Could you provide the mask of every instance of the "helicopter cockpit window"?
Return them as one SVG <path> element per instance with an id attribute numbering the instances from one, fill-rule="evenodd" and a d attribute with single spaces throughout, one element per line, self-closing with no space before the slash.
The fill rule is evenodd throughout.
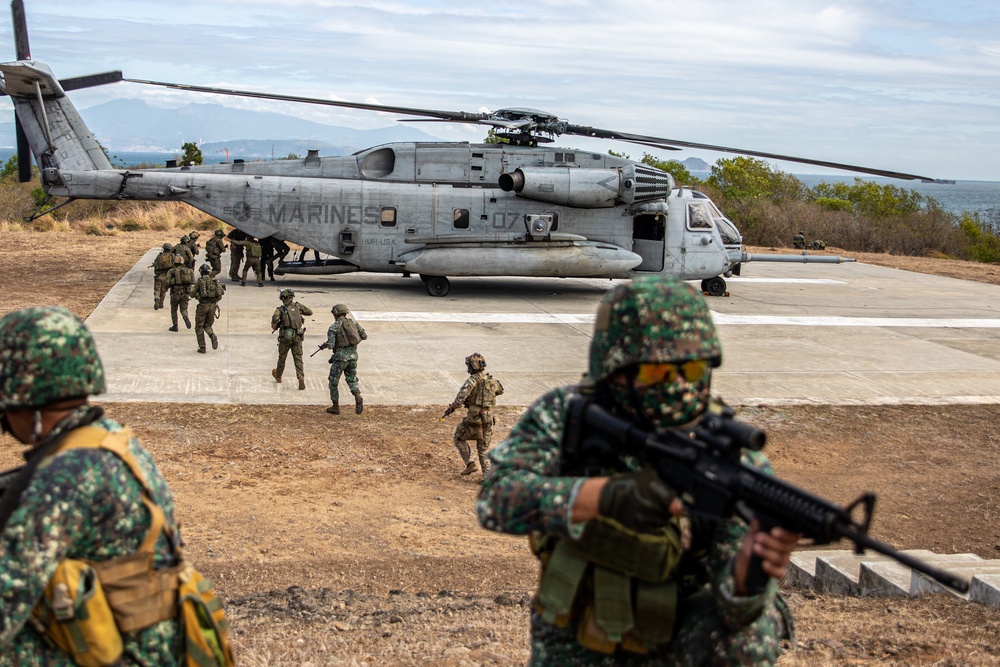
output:
<path id="1" fill-rule="evenodd" d="M 712 217 L 706 206 L 701 202 L 691 202 L 688 206 L 688 229 L 695 230 L 712 229 Z"/>
<path id="2" fill-rule="evenodd" d="M 468 229 L 470 224 L 470 217 L 468 209 L 454 209 L 453 227 L 456 229 Z"/>
<path id="3" fill-rule="evenodd" d="M 381 209 L 381 214 L 380 223 L 382 227 L 394 227 L 396 224 L 396 209 L 393 207 L 385 207 Z"/>

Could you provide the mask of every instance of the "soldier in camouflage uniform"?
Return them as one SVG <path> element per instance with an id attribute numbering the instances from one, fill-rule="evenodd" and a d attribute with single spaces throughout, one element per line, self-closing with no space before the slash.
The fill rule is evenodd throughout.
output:
<path id="1" fill-rule="evenodd" d="M 334 353 L 330 360 L 331 365 L 328 383 L 332 406 L 325 410 L 331 414 L 340 415 L 339 400 L 339 383 L 342 373 L 355 399 L 355 412 L 360 415 L 363 411 L 363 400 L 356 371 L 358 361 L 357 344 L 362 340 L 367 340 L 367 334 L 361 325 L 354 319 L 347 317 L 350 311 L 345 304 L 336 304 L 331 311 L 335 317 L 335 321 L 328 329 L 327 342 L 321 345 L 320 349 L 333 349 Z"/>
<path id="2" fill-rule="evenodd" d="M 200 244 L 197 241 L 200 236 L 200 234 L 196 229 L 188 233 L 188 246 L 192 252 L 192 256 L 193 260 L 196 260 L 200 248 Z M 193 265 L 191 268 L 193 269 Z"/>
<path id="3" fill-rule="evenodd" d="M 259 241 L 252 237 L 248 237 L 248 239 L 243 241 L 233 241 L 232 244 L 242 246 L 245 250 L 246 258 L 241 277 L 241 285 L 245 287 L 248 271 L 252 268 L 255 275 L 258 287 L 263 287 L 263 277 L 261 267 L 262 246 Z"/>
<path id="4" fill-rule="evenodd" d="M 487 530 L 532 535 L 532 547 L 544 566 L 531 617 L 531 665 L 769 665 L 779 658 L 782 638 L 792 639 L 792 619 L 776 588 L 799 536 L 776 527 L 767 533 L 736 519 L 716 522 L 686 517 L 683 502 L 638 457 L 620 456 L 616 462 L 570 461 L 562 457 L 570 400 L 581 393 L 646 430 L 678 427 L 691 422 L 716 405 L 710 398 L 711 367 L 721 364 L 721 350 L 705 300 L 689 284 L 653 275 L 613 288 L 598 307 L 588 374 L 581 386 L 556 388 L 533 402 L 505 441 L 490 453 L 493 465 L 477 500 L 478 519 Z M 762 570 L 769 576 L 764 591 L 751 595 L 745 586 L 751 553 L 762 558 Z M 638 575 L 637 547 L 657 555 L 657 569 Z M 743 451 L 743 463 L 772 472 L 763 453 Z"/>
<path id="5" fill-rule="evenodd" d="M 184 259 L 184 265 L 193 270 L 195 265 L 195 257 L 190 245 L 190 240 L 189 236 L 185 235 L 180 238 L 180 243 L 174 247 L 174 254 L 180 254 Z"/>
<path id="6" fill-rule="evenodd" d="M 224 235 L 221 229 L 216 229 L 213 236 L 207 240 L 205 247 L 206 259 L 212 267 L 212 277 L 218 276 L 221 272 L 221 256 L 227 248 L 223 242 Z"/>
<path id="7" fill-rule="evenodd" d="M 167 289 L 166 278 L 167 274 L 173 267 L 173 246 L 169 243 L 164 243 L 161 250 L 151 266 L 154 270 L 154 311 L 162 308 Z"/>
<path id="8" fill-rule="evenodd" d="M 225 286 L 220 284 L 217 279 L 210 275 L 211 265 L 203 264 L 199 270 L 201 275 L 194 286 L 194 296 L 198 301 L 195 320 L 195 332 L 199 347 L 197 351 L 201 353 L 206 353 L 205 334 L 209 335 L 213 349 L 218 349 L 218 339 L 212 327 L 217 315 L 218 304 L 225 292 Z"/>
<path id="9" fill-rule="evenodd" d="M 153 546 L 153 564 L 156 569 L 173 566 L 179 553 L 174 547 L 177 537 L 173 496 L 148 451 L 119 424 L 103 416 L 103 409 L 88 404 L 88 396 L 106 391 L 103 368 L 90 333 L 75 315 L 62 308 L 29 308 L 10 313 L 0 321 L 0 409 L 4 431 L 29 446 L 24 474 L 6 490 L 0 509 L 0 665 L 66 667 L 74 665 L 69 655 L 46 640 L 30 619 L 58 565 L 67 557 L 107 565 L 110 560 L 138 553 L 151 526 L 151 515 L 143 501 L 144 488 L 119 456 L 100 448 L 57 448 L 87 432 L 100 439 L 117 432 L 147 481 L 151 501 L 162 509 L 167 523 Z M 125 652 L 115 665 L 181 665 L 183 633 L 173 616 L 122 634 Z"/>
<path id="10" fill-rule="evenodd" d="M 806 249 L 806 241 L 804 231 L 799 231 L 793 238 L 793 247 L 797 249 Z"/>
<path id="11" fill-rule="evenodd" d="M 170 290 L 170 301 L 172 325 L 169 330 L 173 332 L 178 332 L 178 312 L 179 310 L 187 329 L 192 328 L 188 313 L 188 305 L 194 282 L 194 274 L 192 270 L 184 266 L 184 258 L 180 255 L 174 255 L 175 266 L 167 273 L 167 283 Z"/>
<path id="12" fill-rule="evenodd" d="M 240 282 L 240 270 L 244 257 L 244 250 L 242 245 L 236 242 L 248 240 L 249 236 L 245 233 L 238 229 L 232 229 L 227 236 L 230 240 L 230 253 L 231 257 L 229 273 L 229 278 L 235 282 Z"/>
<path id="13" fill-rule="evenodd" d="M 277 383 L 281 383 L 287 355 L 291 351 L 298 381 L 298 388 L 303 391 L 305 388 L 302 346 L 305 330 L 303 316 L 311 316 L 314 312 L 305 305 L 293 301 L 294 293 L 291 289 L 282 289 L 279 296 L 282 303 L 273 313 L 271 323 L 272 331 L 278 331 L 278 358 L 276 367 L 271 372 Z"/>
<path id="14" fill-rule="evenodd" d="M 484 475 L 489 469 L 488 453 L 495 419 L 490 412 L 495 404 L 495 397 L 504 394 L 502 384 L 488 373 L 484 372 L 486 365 L 485 357 L 478 353 L 474 353 L 465 359 L 469 377 L 463 384 L 453 402 L 447 408 L 443 416 L 448 416 L 461 407 L 467 408 L 467 414 L 457 427 L 454 436 L 454 443 L 466 467 L 460 474 L 468 475 L 478 470 L 471 457 L 471 452 L 467 441 L 475 439 L 479 462 Z"/>

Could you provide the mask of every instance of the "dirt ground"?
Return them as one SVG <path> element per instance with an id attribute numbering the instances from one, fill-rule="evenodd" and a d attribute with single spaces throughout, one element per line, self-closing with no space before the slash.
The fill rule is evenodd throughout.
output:
<path id="1" fill-rule="evenodd" d="M 457 417 L 439 423 L 440 406 L 367 406 L 363 415 L 330 416 L 316 407 L 133 403 L 105 403 L 109 416 L 133 427 L 156 458 L 174 492 L 190 559 L 213 580 L 225 599 L 241 665 L 513 665 L 526 663 L 528 605 L 538 570 L 525 539 L 489 533 L 478 526 L 473 507 L 479 476 L 461 477 L 462 464 L 450 441 Z M 1000 446 L 994 425 L 998 406 L 772 407 L 742 406 L 741 417 L 768 432 L 768 451 L 779 476 L 841 504 L 868 490 L 879 495 L 871 534 L 899 548 L 922 548 L 1000 558 Z M 852 598 L 787 589 L 797 622 L 797 650 L 782 658 L 781 665 L 1000 665 L 1000 611 L 942 596 L 907 599 Z M 142 232 L 101 237 L 70 233 L 16 232 L 0 235 L 0 313 L 28 305 L 60 303 L 85 316 L 141 254 L 167 240 L 162 233 Z M 858 256 L 862 261 L 998 284 L 998 266 L 917 258 Z M 499 408 L 495 439 L 498 443 L 520 416 L 518 406 Z M 4 435 L 0 468 L 17 464 L 20 448 Z"/>

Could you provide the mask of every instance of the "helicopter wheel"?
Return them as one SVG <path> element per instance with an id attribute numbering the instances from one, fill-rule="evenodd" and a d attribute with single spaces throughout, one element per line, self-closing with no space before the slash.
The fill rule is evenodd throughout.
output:
<path id="1" fill-rule="evenodd" d="M 450 283 L 446 276 L 429 276 L 427 277 L 421 276 L 425 283 L 427 292 L 430 296 L 437 297 L 442 297 L 447 295 L 450 290 Z"/>
<path id="2" fill-rule="evenodd" d="M 716 276 L 716 277 L 702 281 L 702 285 L 703 291 L 708 293 L 711 296 L 719 297 L 725 294 L 727 285 L 725 280 L 720 276 Z"/>

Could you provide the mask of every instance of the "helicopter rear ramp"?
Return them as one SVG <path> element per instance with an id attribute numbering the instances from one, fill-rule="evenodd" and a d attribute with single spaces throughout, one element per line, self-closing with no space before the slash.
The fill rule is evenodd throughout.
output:
<path id="1" fill-rule="evenodd" d="M 525 406 L 550 387 L 577 382 L 585 368 L 596 303 L 615 282 L 607 279 L 456 278 L 448 298 L 429 298 L 418 278 L 360 273 L 332 276 L 286 276 L 261 288 L 224 281 L 228 288 L 215 329 L 221 342 L 218 350 L 198 355 L 193 331 L 168 332 L 169 310 L 151 310 L 153 249 L 117 284 L 88 319 L 106 366 L 110 401 L 171 401 L 258 404 L 327 404 L 328 352 L 307 356 L 323 341 L 333 303 L 346 303 L 368 331 L 369 339 L 360 346 L 359 376 L 367 405 L 447 405 L 466 376 L 464 357 L 478 350 L 507 389 L 500 403 Z M 730 283 L 730 297 L 708 299 L 723 341 L 724 363 L 714 374 L 714 391 L 734 404 L 931 404 L 1000 402 L 1000 287 L 860 264 L 803 266 L 761 263 Z M 269 326 L 282 287 L 296 291 L 296 299 L 315 310 L 306 323 L 306 391 L 297 391 L 294 381 L 276 385 L 270 374 L 276 359 L 276 343 Z"/>

